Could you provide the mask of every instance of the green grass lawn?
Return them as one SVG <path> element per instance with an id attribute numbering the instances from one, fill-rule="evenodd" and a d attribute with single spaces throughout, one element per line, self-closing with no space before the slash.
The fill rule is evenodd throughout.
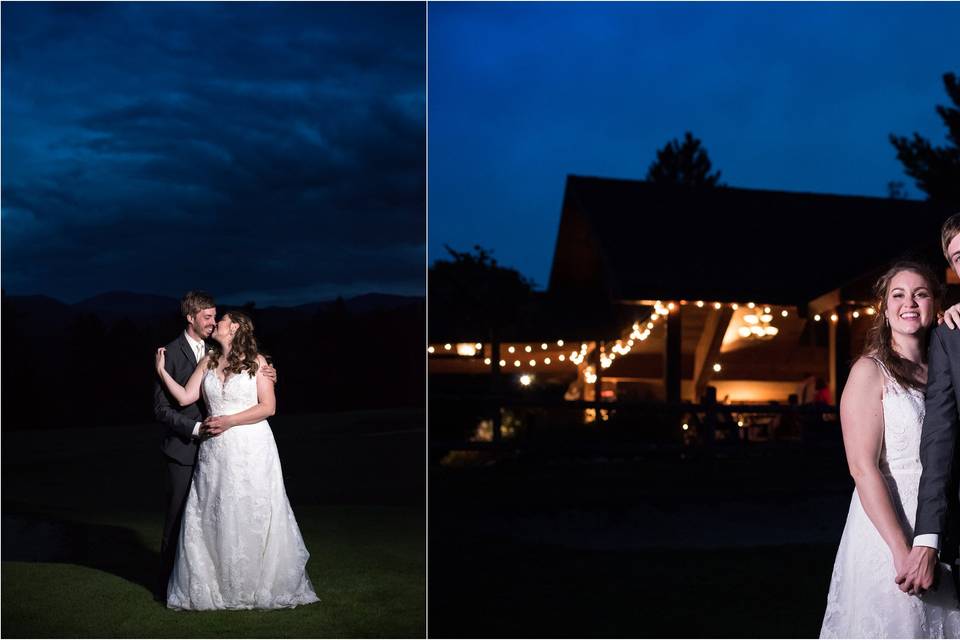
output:
<path id="1" fill-rule="evenodd" d="M 592 463 L 554 461 L 505 463 L 458 470 L 431 468 L 430 533 L 430 635 L 440 637 L 805 638 L 819 635 L 834 558 L 852 487 L 841 457 L 831 454 L 822 457 L 778 455 L 747 459 L 657 460 Z M 810 536 L 810 543 L 783 543 L 805 521 L 783 517 L 810 497 L 823 495 L 824 512 L 810 514 L 810 525 L 828 524 L 833 536 Z M 688 545 L 660 535 L 655 545 L 638 542 L 646 530 L 680 531 L 672 524 L 680 521 L 705 545 Z M 716 503 L 736 510 L 743 520 L 726 519 Z"/>
<path id="2" fill-rule="evenodd" d="M 311 558 L 307 569 L 321 602 L 290 610 L 264 611 L 174 612 L 154 600 L 151 591 L 159 564 L 162 472 L 155 429 L 128 428 L 4 433 L 2 608 L 0 627 L 3 637 L 423 637 L 425 633 L 425 515 L 423 503 L 423 431 L 416 428 L 416 412 L 360 412 L 283 421 L 274 425 L 290 497 Z"/>
<path id="3" fill-rule="evenodd" d="M 128 528 L 149 553 L 124 553 L 125 549 L 114 547 L 112 559 L 110 546 L 87 548 L 82 564 L 3 561 L 2 635 L 9 637 L 423 637 L 425 627 L 424 594 L 424 526 L 422 513 L 398 507 L 299 507 L 297 517 L 311 556 L 307 570 L 322 602 L 292 610 L 272 611 L 173 612 L 153 600 L 149 585 L 154 565 L 139 558 L 159 558 L 158 530 L 162 523 L 158 517 L 117 514 L 90 524 Z"/>

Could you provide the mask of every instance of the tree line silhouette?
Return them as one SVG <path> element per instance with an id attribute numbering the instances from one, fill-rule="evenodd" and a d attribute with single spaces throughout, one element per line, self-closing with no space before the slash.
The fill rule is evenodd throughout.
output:
<path id="1" fill-rule="evenodd" d="M 153 423 L 154 352 L 183 332 L 185 325 L 174 304 L 169 315 L 106 315 L 85 311 L 73 311 L 69 305 L 37 297 L 2 296 L 2 430 L 102 426 Z M 258 308 L 252 302 L 240 308 L 252 316 L 261 351 L 270 357 L 278 371 L 278 415 L 364 409 L 423 407 L 425 395 L 425 363 L 424 348 L 425 302 L 419 298 L 368 310 L 351 310 L 342 298 L 332 304 L 303 308 Z M 229 309 L 218 305 L 218 313 Z"/>

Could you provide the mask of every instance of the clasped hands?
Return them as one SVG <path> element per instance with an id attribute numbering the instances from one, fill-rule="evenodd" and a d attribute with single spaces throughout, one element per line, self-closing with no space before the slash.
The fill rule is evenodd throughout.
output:
<path id="1" fill-rule="evenodd" d="M 200 437 L 205 438 L 214 437 L 218 436 L 235 425 L 230 416 L 210 416 L 205 419 L 201 425 L 200 430 Z"/>
<path id="2" fill-rule="evenodd" d="M 915 546 L 909 552 L 901 563 L 897 563 L 897 573 L 895 580 L 901 591 L 910 595 L 920 596 L 933 587 L 935 579 L 935 570 L 937 559 L 937 550 L 930 547 L 922 546 Z"/>

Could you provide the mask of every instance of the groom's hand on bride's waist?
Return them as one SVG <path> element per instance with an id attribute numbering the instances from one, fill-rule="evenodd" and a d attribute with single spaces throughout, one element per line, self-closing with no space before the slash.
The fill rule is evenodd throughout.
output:
<path id="1" fill-rule="evenodd" d="M 202 428 L 208 437 L 214 437 L 219 435 L 233 426 L 234 426 L 227 416 L 211 416 L 205 420 Z"/>

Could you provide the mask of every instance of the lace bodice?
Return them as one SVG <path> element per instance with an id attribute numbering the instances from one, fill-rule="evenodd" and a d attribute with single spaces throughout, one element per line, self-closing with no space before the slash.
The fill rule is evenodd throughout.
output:
<path id="1" fill-rule="evenodd" d="M 235 414 L 255 406 L 258 402 L 256 376 L 251 376 L 245 371 L 238 374 L 228 374 L 223 383 L 214 370 L 209 370 L 204 373 L 202 384 L 204 399 L 210 415 L 214 416 Z"/>
<path id="2" fill-rule="evenodd" d="M 920 473 L 919 447 L 925 408 L 924 396 L 921 391 L 904 387 L 894 379 L 887 369 L 879 360 L 873 359 L 883 374 L 884 382 L 882 401 L 884 424 L 884 440 L 880 458 L 880 470 L 886 475 L 896 475 L 900 471 Z"/>

